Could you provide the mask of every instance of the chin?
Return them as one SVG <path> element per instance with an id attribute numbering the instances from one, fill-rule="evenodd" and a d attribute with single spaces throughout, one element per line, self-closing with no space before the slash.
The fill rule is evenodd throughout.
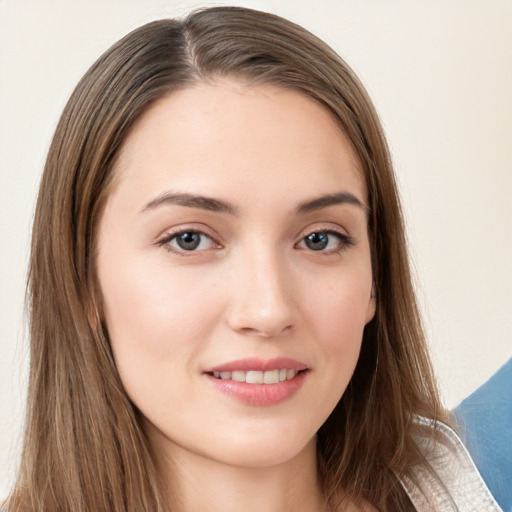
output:
<path id="1" fill-rule="evenodd" d="M 289 435 L 283 436 L 283 432 L 288 432 L 281 427 L 270 433 L 261 428 L 259 434 L 231 436 L 222 444 L 219 439 L 215 445 L 215 453 L 208 449 L 209 457 L 225 464 L 238 467 L 255 468 L 267 468 L 285 464 L 299 457 L 316 455 L 316 435 L 309 436 L 301 435 Z"/>

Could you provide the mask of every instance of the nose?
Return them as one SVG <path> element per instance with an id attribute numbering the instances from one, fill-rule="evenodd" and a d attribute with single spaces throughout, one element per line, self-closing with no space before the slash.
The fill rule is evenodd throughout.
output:
<path id="1" fill-rule="evenodd" d="M 275 254 L 254 254 L 250 256 L 240 257 L 241 261 L 236 265 L 237 269 L 230 280 L 230 303 L 227 314 L 229 326 L 238 333 L 266 338 L 270 338 L 284 335 L 294 329 L 296 318 L 296 308 L 294 304 L 293 283 L 290 272 L 286 272 L 286 264 Z"/>

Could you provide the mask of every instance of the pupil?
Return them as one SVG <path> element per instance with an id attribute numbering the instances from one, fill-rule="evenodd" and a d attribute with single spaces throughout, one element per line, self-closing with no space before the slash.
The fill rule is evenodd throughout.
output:
<path id="1" fill-rule="evenodd" d="M 200 236 L 198 233 L 194 233 L 190 232 L 191 233 L 184 233 L 178 236 L 177 241 L 179 247 L 185 250 L 194 250 L 199 246 L 200 242 Z"/>
<path id="2" fill-rule="evenodd" d="M 325 233 L 312 233 L 306 237 L 306 243 L 307 247 L 311 249 L 316 251 L 324 249 L 328 244 L 328 235 Z"/>

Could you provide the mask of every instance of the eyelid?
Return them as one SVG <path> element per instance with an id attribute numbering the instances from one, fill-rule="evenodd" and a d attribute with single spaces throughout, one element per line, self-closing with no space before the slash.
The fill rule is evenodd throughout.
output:
<path id="1" fill-rule="evenodd" d="M 312 224 L 305 228 L 301 230 L 300 234 L 298 235 L 299 241 L 313 233 L 321 232 L 332 233 L 337 234 L 343 237 L 352 238 L 349 234 L 346 229 L 334 223 L 328 222 L 321 222 Z"/>
<path id="2" fill-rule="evenodd" d="M 186 225 L 180 225 L 180 226 L 166 230 L 158 239 L 156 245 L 164 247 L 167 250 L 181 256 L 194 256 L 212 249 L 210 248 L 217 249 L 222 248 L 222 244 L 219 240 L 218 236 L 211 234 L 210 230 L 205 227 L 200 228 Z M 212 241 L 213 246 L 207 249 L 187 251 L 185 250 L 181 250 L 170 245 L 170 241 L 176 237 L 185 233 L 195 233 L 206 237 Z"/>
<path id="3" fill-rule="evenodd" d="M 309 235 L 316 233 L 324 233 L 334 235 L 338 237 L 340 242 L 340 247 L 334 250 L 320 251 L 315 251 L 321 254 L 326 255 L 337 254 L 350 247 L 355 245 L 355 239 L 345 231 L 346 230 L 339 226 L 331 223 L 323 224 L 321 223 L 316 225 L 310 226 L 302 231 L 299 239 L 295 245 L 297 246 L 303 242 Z"/>

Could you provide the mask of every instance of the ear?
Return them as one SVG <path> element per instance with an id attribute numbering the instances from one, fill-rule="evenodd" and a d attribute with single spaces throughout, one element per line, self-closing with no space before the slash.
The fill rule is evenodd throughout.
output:
<path id="1" fill-rule="evenodd" d="M 376 310 L 376 302 L 375 285 L 373 282 L 369 300 L 368 307 L 366 315 L 365 322 L 367 324 L 374 318 Z"/>

